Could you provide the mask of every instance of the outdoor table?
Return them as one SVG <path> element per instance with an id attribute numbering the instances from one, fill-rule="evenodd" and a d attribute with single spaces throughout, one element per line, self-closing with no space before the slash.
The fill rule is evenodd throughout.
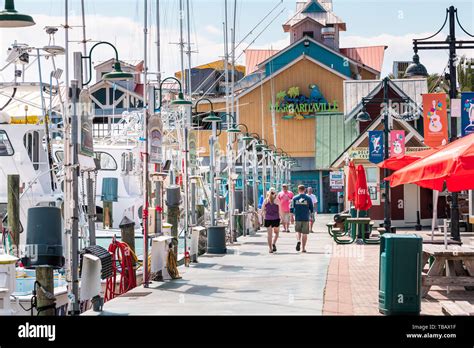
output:
<path id="1" fill-rule="evenodd" d="M 355 225 L 350 229 L 351 233 L 351 239 L 347 240 L 340 240 L 338 235 L 334 234 L 334 239 L 336 243 L 341 244 L 350 244 L 355 242 L 357 238 L 357 226 L 360 225 L 362 229 L 362 239 L 364 244 L 377 244 L 381 241 L 377 240 L 367 240 L 365 237 L 365 233 L 366 225 L 368 229 L 370 224 L 372 220 L 368 217 L 352 218 L 353 217 L 345 219 L 345 231 L 349 230 L 348 225 Z"/>
<path id="2" fill-rule="evenodd" d="M 433 285 L 448 286 L 464 286 L 465 288 L 474 286 L 474 248 L 463 246 L 448 246 L 448 250 L 444 245 L 423 244 L 422 270 L 430 258 L 434 256 L 434 261 L 431 265 L 427 274 L 422 274 L 422 297 L 425 297 Z M 444 269 L 446 269 L 445 275 L 443 275 Z M 466 270 L 464 270 L 463 265 L 465 266 Z"/>

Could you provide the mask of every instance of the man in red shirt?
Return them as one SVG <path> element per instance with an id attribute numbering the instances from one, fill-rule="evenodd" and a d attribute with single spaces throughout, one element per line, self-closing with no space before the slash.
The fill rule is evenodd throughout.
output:
<path id="1" fill-rule="evenodd" d="M 288 190 L 288 185 L 283 183 L 282 187 L 282 191 L 278 194 L 278 198 L 280 203 L 281 215 L 281 220 L 283 227 L 283 232 L 289 232 L 290 220 L 291 215 L 290 212 L 290 204 L 294 196 L 292 192 Z"/>

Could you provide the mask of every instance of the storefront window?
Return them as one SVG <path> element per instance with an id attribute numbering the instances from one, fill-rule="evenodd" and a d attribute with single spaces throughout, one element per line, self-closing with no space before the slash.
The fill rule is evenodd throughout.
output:
<path id="1" fill-rule="evenodd" d="M 9 140 L 8 136 L 6 132 L 2 130 L 0 130 L 0 156 L 11 156 L 15 153 L 14 152 L 13 148 Z"/>

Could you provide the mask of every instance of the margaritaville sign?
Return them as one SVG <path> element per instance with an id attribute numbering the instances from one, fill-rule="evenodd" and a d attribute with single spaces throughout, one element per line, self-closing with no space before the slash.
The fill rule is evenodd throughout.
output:
<path id="1" fill-rule="evenodd" d="M 339 113 L 339 106 L 337 101 L 329 102 L 323 96 L 317 85 L 313 84 L 309 86 L 311 92 L 309 97 L 300 94 L 300 90 L 299 87 L 292 87 L 287 90 L 289 91 L 281 91 L 276 94 L 276 103 L 270 103 L 270 110 L 275 112 L 285 114 L 281 117 L 288 120 L 293 119 L 300 120 L 314 118 L 318 115 Z"/>

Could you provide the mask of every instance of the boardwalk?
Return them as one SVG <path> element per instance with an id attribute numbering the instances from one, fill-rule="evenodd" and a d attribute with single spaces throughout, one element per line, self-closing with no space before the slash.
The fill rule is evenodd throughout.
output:
<path id="1" fill-rule="evenodd" d="M 266 233 L 262 231 L 253 236 L 239 238 L 238 242 L 229 247 L 228 255 L 218 256 L 207 255 L 199 257 L 199 263 L 188 268 L 179 267 L 183 279 L 162 283 L 154 282 L 150 288 L 139 287 L 127 294 L 138 293 L 138 297 L 121 297 L 104 304 L 104 312 L 99 315 L 322 315 L 324 290 L 330 257 L 327 253 L 331 241 L 325 230 L 325 219 L 321 218 L 319 224 L 314 227 L 316 232 L 310 235 L 306 254 L 297 253 L 295 249 L 296 242 L 294 233 L 281 233 L 277 254 L 269 254 L 266 242 Z M 98 315 L 90 311 L 84 315 Z"/>

